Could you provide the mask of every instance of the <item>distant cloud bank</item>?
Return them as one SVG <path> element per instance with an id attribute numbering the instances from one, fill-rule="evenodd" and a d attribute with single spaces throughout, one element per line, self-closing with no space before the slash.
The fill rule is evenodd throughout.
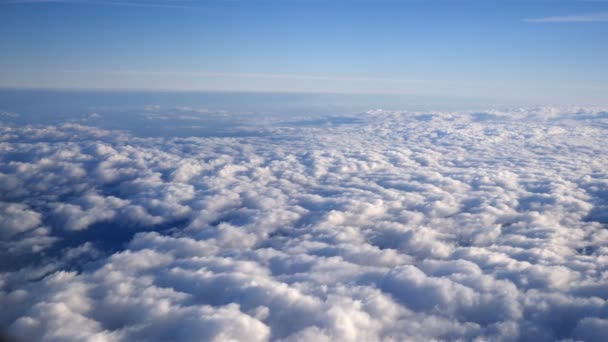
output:
<path id="1" fill-rule="evenodd" d="M 597 341 L 608 335 L 608 229 L 608 153 L 606 149 L 608 110 L 539 108 L 471 113 L 370 111 L 351 119 L 318 125 L 290 125 L 278 122 L 262 136 L 215 138 L 144 138 L 83 125 L 27 126 L 4 125 L 0 126 L 0 249 L 3 271 L 0 276 L 0 323 L 10 335 L 25 340 L 68 341 L 168 341 L 241 340 L 246 341 L 500 340 L 552 341 L 562 339 Z"/>

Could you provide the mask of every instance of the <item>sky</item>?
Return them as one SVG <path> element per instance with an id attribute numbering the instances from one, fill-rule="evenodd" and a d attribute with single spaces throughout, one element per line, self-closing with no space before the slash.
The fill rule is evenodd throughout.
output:
<path id="1" fill-rule="evenodd" d="M 253 1 L 19 0 L 0 0 L 0 88 L 35 88 L 171 90 L 372 94 L 392 94 L 492 98 L 533 101 L 544 104 L 602 105 L 608 103 L 608 1 L 544 0 L 464 1 Z"/>

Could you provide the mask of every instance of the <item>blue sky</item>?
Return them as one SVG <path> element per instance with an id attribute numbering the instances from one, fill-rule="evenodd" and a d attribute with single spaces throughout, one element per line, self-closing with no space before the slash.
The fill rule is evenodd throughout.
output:
<path id="1" fill-rule="evenodd" d="M 129 89 L 346 93 L 384 93 L 426 96 L 466 96 L 532 100 L 541 103 L 608 104 L 608 1 L 542 0 L 466 1 L 449 0 L 407 1 L 159 1 L 112 0 L 70 1 L 0 0 L 0 87 L 35 88 Z"/>

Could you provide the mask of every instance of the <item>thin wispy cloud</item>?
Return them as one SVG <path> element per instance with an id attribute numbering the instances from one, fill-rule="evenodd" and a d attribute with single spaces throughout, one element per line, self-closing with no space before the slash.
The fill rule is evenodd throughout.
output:
<path id="1" fill-rule="evenodd" d="M 138 7 L 174 8 L 185 9 L 193 9 L 200 8 L 196 3 L 185 1 L 164 1 L 160 2 L 156 1 L 123 1 L 101 0 L 9 0 L 5 1 L 0 1 L 0 4 L 9 5 L 25 4 L 48 3 L 64 3 L 86 5 L 98 5 L 115 6 Z"/>
<path id="2" fill-rule="evenodd" d="M 597 12 L 599 13 L 594 13 L 579 15 L 557 16 L 524 19 L 525 22 L 536 23 L 570 23 L 593 22 L 599 22 L 608 21 L 608 12 Z"/>
<path id="3" fill-rule="evenodd" d="M 5 1 L 0 1 L 0 5 L 8 5 L 21 4 L 40 3 L 48 3 L 65 2 L 61 0 L 3 0 Z"/>

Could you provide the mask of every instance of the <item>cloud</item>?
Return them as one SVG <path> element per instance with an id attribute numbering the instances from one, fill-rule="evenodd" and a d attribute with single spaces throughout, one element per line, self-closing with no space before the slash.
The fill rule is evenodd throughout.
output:
<path id="1" fill-rule="evenodd" d="M 41 215 L 34 211 L 30 210 L 24 205 L 16 203 L 6 203 L 0 202 L 0 238 L 6 239 L 18 234 L 38 227 L 41 223 Z"/>
<path id="2" fill-rule="evenodd" d="M 604 146 L 608 114 L 604 108 L 555 108 L 545 107 L 477 112 L 437 112 L 421 113 L 375 110 L 342 124 L 304 126 L 278 120 L 264 128 L 265 135 L 237 137 L 180 137 L 146 138 L 74 124 L 51 126 L 0 126 L 0 230 L 3 246 L 38 246 L 34 248 L 6 248 L 0 281 L 0 323 L 10 335 L 25 340 L 265 340 L 515 340 L 601 339 L 605 335 L 608 311 L 605 281 L 608 232 L 602 210 L 607 207 L 608 159 Z"/>
<path id="3" fill-rule="evenodd" d="M 608 21 L 608 12 L 598 12 L 594 13 L 579 15 L 557 16 L 524 19 L 524 21 L 532 23 L 570 23 L 593 22 L 599 22 Z"/>
<path id="4" fill-rule="evenodd" d="M 110 0 L 7 0 L 0 4 L 8 5 L 45 3 L 67 3 L 81 5 L 99 5 L 112 6 L 131 7 L 150 8 L 183 9 L 200 9 L 201 7 L 189 1 L 173 1 L 169 2 L 165 1 L 156 1 L 152 0 L 136 1 Z"/>

